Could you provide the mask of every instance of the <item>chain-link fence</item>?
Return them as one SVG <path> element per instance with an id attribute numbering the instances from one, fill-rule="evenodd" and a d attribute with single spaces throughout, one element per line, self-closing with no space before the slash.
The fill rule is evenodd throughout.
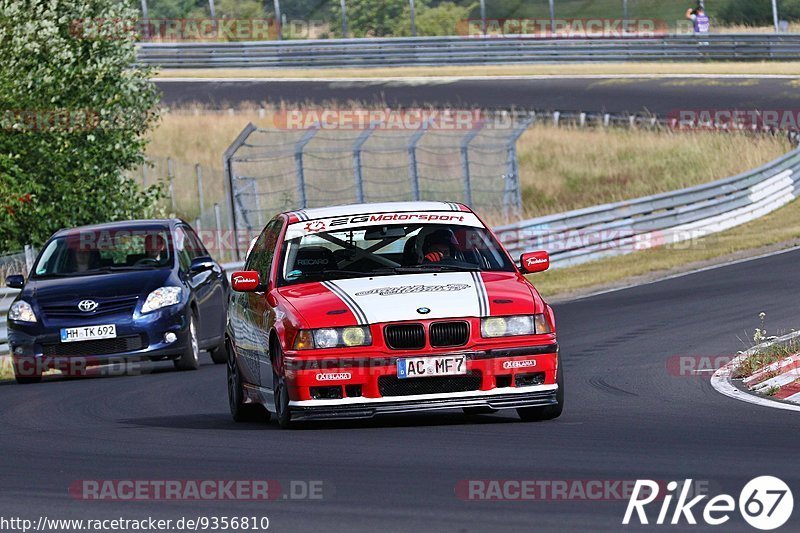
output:
<path id="1" fill-rule="evenodd" d="M 250 123 L 226 152 L 225 159 L 235 231 L 252 231 L 263 226 L 275 213 L 293 209 L 366 202 L 442 200 L 462 202 L 508 220 L 516 217 L 521 209 L 521 194 L 515 142 L 533 121 L 534 115 L 499 114 L 474 120 L 454 120 L 445 130 L 441 117 L 428 117 L 416 128 L 393 128 L 386 122 L 371 122 L 363 128 L 329 129 L 319 123 L 300 129 L 258 129 Z"/>

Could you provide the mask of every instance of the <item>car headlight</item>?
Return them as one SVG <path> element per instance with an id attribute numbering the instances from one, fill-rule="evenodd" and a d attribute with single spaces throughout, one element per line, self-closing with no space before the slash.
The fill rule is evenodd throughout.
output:
<path id="1" fill-rule="evenodd" d="M 36 323 L 37 319 L 32 307 L 29 303 L 23 300 L 19 300 L 12 305 L 8 313 L 8 318 L 11 320 L 21 322 Z"/>
<path id="2" fill-rule="evenodd" d="M 166 307 L 180 303 L 181 299 L 182 290 L 180 287 L 170 286 L 168 287 L 161 287 L 151 292 L 146 299 L 142 307 L 141 312 L 143 314 L 147 313 Z"/>
<path id="3" fill-rule="evenodd" d="M 552 333 L 552 330 L 543 313 L 535 315 L 522 315 L 503 317 L 490 317 L 482 319 L 481 324 L 481 335 L 486 338 L 539 334 Z"/>
<path id="4" fill-rule="evenodd" d="M 324 328 L 312 330 L 303 330 L 299 332 L 295 340 L 294 347 L 296 350 L 300 350 L 316 348 L 321 349 L 329 348 L 346 347 L 364 346 L 373 344 L 370 332 L 368 326 L 351 326 L 353 327 L 335 328 Z"/>

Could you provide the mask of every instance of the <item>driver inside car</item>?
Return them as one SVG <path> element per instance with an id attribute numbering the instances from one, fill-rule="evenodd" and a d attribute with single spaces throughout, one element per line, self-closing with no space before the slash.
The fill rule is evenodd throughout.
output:
<path id="1" fill-rule="evenodd" d="M 422 263 L 430 262 L 436 263 L 453 258 L 455 254 L 458 243 L 452 231 L 448 229 L 438 229 L 429 234 L 424 238 L 422 250 Z"/>
<path id="2" fill-rule="evenodd" d="M 162 235 L 147 235 L 144 242 L 145 250 L 145 258 L 161 262 L 162 258 L 162 253 L 166 251 L 166 243 Z"/>

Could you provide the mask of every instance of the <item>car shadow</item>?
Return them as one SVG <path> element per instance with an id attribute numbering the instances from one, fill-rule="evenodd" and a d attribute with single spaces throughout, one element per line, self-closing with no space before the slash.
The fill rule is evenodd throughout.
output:
<path id="1" fill-rule="evenodd" d="M 292 428 L 299 431 L 332 430 L 350 430 L 388 428 L 404 428 L 450 426 L 464 426 L 490 424 L 502 424 L 520 422 L 514 412 L 479 415 L 465 415 L 459 409 L 446 412 L 436 413 L 423 413 L 407 415 L 384 415 L 369 419 L 311 421 L 297 422 Z M 175 415 L 157 417 L 149 417 L 120 419 L 120 423 L 135 426 L 206 430 L 233 430 L 237 431 L 274 430 L 280 429 L 275 420 L 240 423 L 234 422 L 227 413 L 217 414 Z"/>

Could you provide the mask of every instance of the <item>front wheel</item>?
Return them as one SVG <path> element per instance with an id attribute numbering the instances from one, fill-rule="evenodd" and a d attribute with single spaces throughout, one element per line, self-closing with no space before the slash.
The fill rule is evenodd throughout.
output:
<path id="1" fill-rule="evenodd" d="M 273 372 L 273 386 L 274 392 L 275 414 L 279 425 L 282 429 L 286 429 L 292 427 L 291 414 L 289 407 L 289 401 L 288 388 L 285 377 L 282 372 L 276 371 L 276 365 L 282 361 L 282 350 L 278 345 L 275 349 L 275 355 L 272 366 Z"/>
<path id="2" fill-rule="evenodd" d="M 175 368 L 179 370 L 197 370 L 199 367 L 199 345 L 196 328 L 196 320 L 193 313 L 189 310 L 189 339 L 183 353 L 180 358 L 174 361 Z"/>
<path id="3" fill-rule="evenodd" d="M 237 363 L 232 349 L 226 343 L 224 351 L 227 363 L 227 378 L 229 406 L 232 417 L 235 422 L 268 421 L 270 417 L 270 413 L 260 405 L 256 404 L 249 404 L 245 403 L 244 398 L 243 385 Z"/>
<path id="4" fill-rule="evenodd" d="M 526 421 L 539 421 L 555 419 L 561 415 L 563 410 L 564 399 L 563 366 L 559 358 L 558 364 L 557 377 L 556 381 L 558 388 L 556 396 L 557 402 L 555 405 L 551 405 L 535 407 L 516 408 L 517 412 L 521 420 Z"/>
<path id="5" fill-rule="evenodd" d="M 227 362 L 228 358 L 227 350 L 225 341 L 223 340 L 218 346 L 212 349 L 209 353 L 212 360 L 215 364 L 223 364 Z"/>

